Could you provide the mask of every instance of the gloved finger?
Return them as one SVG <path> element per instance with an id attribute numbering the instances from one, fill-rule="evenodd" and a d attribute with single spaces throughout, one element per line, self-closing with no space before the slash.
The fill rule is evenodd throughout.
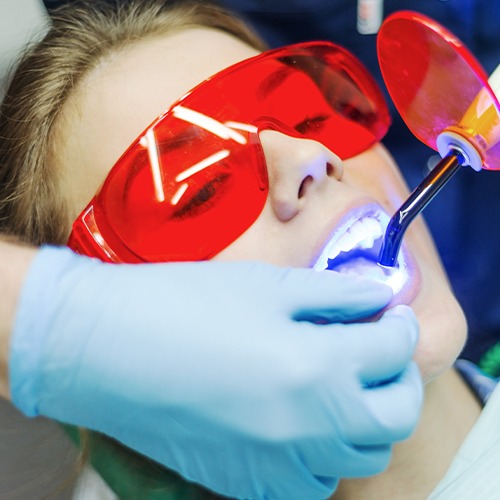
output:
<path id="1" fill-rule="evenodd" d="M 298 321 L 327 322 L 327 323 L 353 320 L 369 317 L 387 305 L 390 301 L 393 295 L 390 287 L 380 282 L 358 276 L 346 275 L 331 271 L 325 272 L 320 272 L 309 269 L 286 269 L 284 286 L 280 287 L 281 300 L 285 300 L 292 318 Z"/>
<path id="2" fill-rule="evenodd" d="M 266 445 L 257 462 L 253 460 L 244 474 L 260 478 L 265 477 L 266 481 L 260 481 L 262 487 L 252 495 L 245 498 L 252 498 L 280 500 L 301 500 L 305 499 L 318 500 L 323 500 L 330 497 L 338 484 L 338 477 L 334 474 L 326 479 L 315 475 L 309 464 L 304 459 L 304 451 L 322 462 L 336 463 L 338 459 L 330 453 L 326 454 L 312 444 L 308 439 L 303 442 L 285 445 L 279 442 Z"/>
<path id="3" fill-rule="evenodd" d="M 310 441 L 306 449 L 301 449 L 301 459 L 308 469 L 321 481 L 327 486 L 331 484 L 332 477 L 361 477 L 370 476 L 382 472 L 389 465 L 392 446 L 388 444 L 359 446 L 341 439 L 333 435 L 331 440 L 327 439 Z"/>
<path id="4" fill-rule="evenodd" d="M 347 431 L 348 439 L 353 443 L 359 446 L 390 444 L 408 438 L 414 430 L 419 420 L 423 399 L 423 386 L 419 371 L 415 362 L 411 362 L 398 378 L 386 384 L 366 389 L 363 399 L 365 406 L 365 419 L 361 413 L 356 420 L 357 426 L 350 425 Z"/>
<path id="5" fill-rule="evenodd" d="M 406 367 L 412 358 L 419 334 L 419 326 L 413 311 L 407 306 L 399 305 L 388 311 L 376 322 L 353 325 L 350 340 L 355 344 L 357 361 L 358 361 L 360 382 L 364 385 L 376 384 L 390 379 L 399 375 Z M 351 325 L 345 325 L 346 329 Z"/>

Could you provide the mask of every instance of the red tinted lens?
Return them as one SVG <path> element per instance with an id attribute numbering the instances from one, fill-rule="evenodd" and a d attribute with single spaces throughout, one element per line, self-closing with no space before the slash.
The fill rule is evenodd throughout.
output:
<path id="1" fill-rule="evenodd" d="M 379 32 L 377 43 L 380 67 L 388 90 L 394 103 L 405 122 L 414 135 L 430 147 L 437 150 L 436 138 L 444 131 L 451 131 L 467 138 L 482 156 L 483 168 L 500 170 L 500 104 L 489 86 L 487 76 L 480 64 L 459 39 L 435 21 L 419 13 L 406 10 L 390 15 L 384 22 Z"/>
<path id="2" fill-rule="evenodd" d="M 210 258 L 227 246 L 251 226 L 264 207 L 268 189 L 264 156 L 258 138 L 258 129 L 268 123 L 285 132 L 319 141 L 343 159 L 358 154 L 383 137 L 389 125 L 389 116 L 382 96 L 369 74 L 348 52 L 330 43 L 308 43 L 271 51 L 228 68 L 196 88 L 149 128 L 129 149 L 112 169 L 100 191 L 74 225 L 70 246 L 83 253 L 95 255 L 107 260 L 148 261 L 200 260 Z"/>
<path id="3" fill-rule="evenodd" d="M 201 260 L 214 254 L 214 241 L 225 247 L 254 222 L 264 205 L 267 194 L 267 179 L 257 135 L 239 132 L 238 137 L 245 140 L 244 146 L 233 140 L 224 140 L 195 125 L 170 117 L 168 127 L 152 128 L 139 144 L 122 157 L 117 168 L 113 169 L 93 205 L 93 212 L 89 214 L 95 221 L 102 237 L 122 259 L 122 245 L 129 254 L 124 260 L 168 261 L 187 260 Z"/>

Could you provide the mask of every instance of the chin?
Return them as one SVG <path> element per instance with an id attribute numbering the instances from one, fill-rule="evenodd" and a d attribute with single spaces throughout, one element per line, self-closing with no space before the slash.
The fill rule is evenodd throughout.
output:
<path id="1" fill-rule="evenodd" d="M 441 294 L 440 298 L 436 300 L 431 296 L 428 301 L 423 300 L 422 296 L 418 297 L 412 305 L 420 325 L 420 336 L 414 358 L 419 366 L 424 383 L 431 381 L 449 369 L 458 357 L 464 346 L 467 334 L 467 325 L 464 313 L 450 289 L 447 293 Z"/>

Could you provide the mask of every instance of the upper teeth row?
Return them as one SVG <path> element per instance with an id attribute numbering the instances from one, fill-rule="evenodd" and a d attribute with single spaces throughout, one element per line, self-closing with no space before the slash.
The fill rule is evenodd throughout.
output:
<path id="1" fill-rule="evenodd" d="M 375 240 L 381 237 L 383 233 L 382 225 L 378 218 L 372 217 L 365 217 L 362 219 L 358 220 L 351 225 L 341 234 L 337 233 L 328 244 L 323 251 L 314 267 L 315 269 L 322 270 L 327 267 L 328 259 L 333 259 L 341 252 L 346 252 L 351 250 L 356 247 L 359 248 L 371 248 Z"/>

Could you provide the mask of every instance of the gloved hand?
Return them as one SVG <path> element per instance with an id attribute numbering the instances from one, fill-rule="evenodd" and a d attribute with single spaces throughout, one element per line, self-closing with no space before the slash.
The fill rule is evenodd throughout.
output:
<path id="1" fill-rule="evenodd" d="M 219 493 L 241 498 L 312 499 L 327 497 L 335 488 L 339 477 L 372 475 L 388 466 L 392 443 L 409 436 L 417 423 L 422 396 L 420 377 L 411 357 L 419 331 L 412 311 L 403 305 L 392 309 L 375 322 L 355 323 L 358 318 L 369 316 L 389 302 L 392 294 L 387 286 L 359 278 L 302 269 L 285 269 L 254 262 L 114 265 L 80 257 L 64 249 L 44 248 L 35 258 L 22 293 L 11 343 L 10 382 L 13 401 L 26 415 L 41 415 L 103 432 Z M 349 323 L 314 324 L 306 320 Z"/>

